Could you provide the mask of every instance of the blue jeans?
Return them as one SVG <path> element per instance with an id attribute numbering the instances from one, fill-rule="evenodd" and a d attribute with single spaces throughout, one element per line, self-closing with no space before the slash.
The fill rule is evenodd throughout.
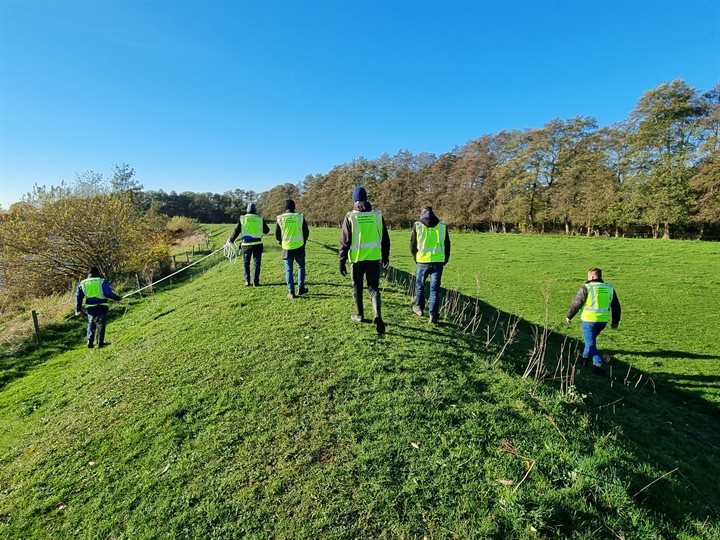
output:
<path id="1" fill-rule="evenodd" d="M 107 311 L 104 312 L 92 314 L 93 313 L 87 313 L 88 323 L 86 335 L 89 342 L 93 342 L 96 334 L 97 334 L 97 340 L 98 344 L 104 344 L 105 331 L 107 316 Z M 99 309 L 98 307 L 93 309 Z"/>
<path id="2" fill-rule="evenodd" d="M 430 278 L 429 312 L 431 317 L 437 318 L 439 314 L 439 302 L 441 279 L 443 268 L 443 263 L 416 263 L 415 303 L 422 309 L 424 309 L 425 303 L 425 283 L 428 277 Z"/>
<path id="3" fill-rule="evenodd" d="M 305 253 L 293 253 L 288 250 L 287 257 L 282 261 L 284 262 L 286 283 L 289 291 L 294 292 L 295 288 L 293 266 L 293 261 L 297 263 L 298 269 L 298 278 L 299 288 L 305 288 Z"/>
<path id="4" fill-rule="evenodd" d="M 582 321 L 582 329 L 585 346 L 583 354 L 584 358 L 592 359 L 593 365 L 600 367 L 603 365 L 603 359 L 598 350 L 596 344 L 597 337 L 606 326 L 608 322 L 594 322 Z"/>
<path id="5" fill-rule="evenodd" d="M 242 253 L 244 266 L 243 267 L 245 281 L 250 283 L 250 261 L 251 257 L 254 258 L 254 273 L 252 282 L 258 285 L 260 276 L 262 255 L 263 253 L 263 247 L 262 244 L 253 246 L 248 250 Z"/>

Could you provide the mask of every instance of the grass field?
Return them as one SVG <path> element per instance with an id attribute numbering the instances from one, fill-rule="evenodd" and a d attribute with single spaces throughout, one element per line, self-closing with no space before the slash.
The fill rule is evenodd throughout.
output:
<path id="1" fill-rule="evenodd" d="M 19 358 L 0 357 L 0 370 L 13 365 L 0 390 L 0 537 L 23 538 L 715 538 L 719 533 L 717 405 L 691 388 L 675 388 L 672 393 L 653 392 L 650 384 L 634 384 L 643 366 L 634 367 L 632 378 L 598 379 L 579 372 L 574 391 L 561 395 L 555 382 L 538 383 L 519 377 L 529 345 L 525 334 L 496 362 L 500 345 L 446 323 L 434 328 L 412 314 L 401 284 L 384 280 L 383 302 L 389 334 L 376 337 L 370 325 L 351 324 L 350 282 L 337 273 L 337 230 L 313 230 L 308 250 L 309 297 L 287 300 L 278 248 L 267 240 L 261 288 L 243 288 L 241 266 L 224 261 L 204 267 L 130 306 L 114 308 L 108 330 L 109 348 L 90 351 L 83 347 L 83 323 L 74 320 L 46 330 L 45 341 Z M 491 310 L 520 311 L 522 294 L 490 297 L 491 272 L 481 268 L 481 296 Z M 561 318 L 588 264 L 583 262 L 559 282 L 570 294 L 557 300 Z M 627 333 L 632 338 L 630 285 L 609 275 L 626 307 Z M 404 233 L 396 233 L 393 264 L 411 270 Z M 457 285 L 468 297 L 475 294 L 474 271 L 458 271 Z M 540 319 L 545 308 L 529 302 L 522 314 L 532 322 Z M 230 226 L 211 227 L 217 246 L 228 236 Z M 457 241 L 456 259 L 478 260 Z M 667 349 L 711 355 L 712 351 L 677 345 Z M 446 284 L 453 285 L 453 266 L 449 265 Z"/>

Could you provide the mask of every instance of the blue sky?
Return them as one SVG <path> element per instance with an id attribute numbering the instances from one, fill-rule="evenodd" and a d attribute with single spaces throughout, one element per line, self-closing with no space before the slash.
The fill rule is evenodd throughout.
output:
<path id="1" fill-rule="evenodd" d="M 644 91 L 677 77 L 704 91 L 720 81 L 720 2 L 700 0 L 676 1 L 349 2 L 341 1 L 295 2 L 143 2 L 121 1 L 65 2 L 0 0 L 0 203 L 5 209 L 36 183 L 51 185 L 88 169 L 109 174 L 113 163 L 129 163 L 146 189 L 221 192 L 236 188 L 264 190 L 283 182 L 299 182 L 306 174 L 322 172 L 361 155 L 370 158 L 404 149 L 442 153 L 475 137 L 504 129 L 536 127 L 555 117 L 594 116 L 602 126 L 624 119 Z"/>

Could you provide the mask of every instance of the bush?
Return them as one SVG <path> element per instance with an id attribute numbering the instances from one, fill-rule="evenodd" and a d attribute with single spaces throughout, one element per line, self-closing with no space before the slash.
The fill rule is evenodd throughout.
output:
<path id="1" fill-rule="evenodd" d="M 0 222 L 0 281 L 10 296 L 43 296 L 50 293 L 70 290 L 79 279 L 84 278 L 90 266 L 97 266 L 104 276 L 112 280 L 123 274 L 140 270 L 147 264 L 162 262 L 157 257 L 167 257 L 167 249 L 163 250 L 162 240 L 145 220 L 131 193 L 98 194 L 88 197 L 70 197 L 42 204 L 19 203 L 13 206 Z"/>
<path id="2" fill-rule="evenodd" d="M 170 219 L 166 225 L 166 229 L 170 231 L 177 236 L 187 236 L 197 232 L 200 228 L 200 223 L 195 219 L 183 216 L 175 216 Z"/>

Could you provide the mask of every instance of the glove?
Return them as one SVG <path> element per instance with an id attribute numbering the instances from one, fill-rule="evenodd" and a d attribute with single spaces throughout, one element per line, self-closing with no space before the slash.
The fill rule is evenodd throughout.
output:
<path id="1" fill-rule="evenodd" d="M 347 271 L 346 262 L 344 261 L 340 261 L 339 266 L 339 270 L 341 275 L 343 276 L 347 276 Z"/>
<path id="2" fill-rule="evenodd" d="M 389 260 L 382 260 L 382 264 L 383 268 L 387 269 L 389 266 Z"/>

